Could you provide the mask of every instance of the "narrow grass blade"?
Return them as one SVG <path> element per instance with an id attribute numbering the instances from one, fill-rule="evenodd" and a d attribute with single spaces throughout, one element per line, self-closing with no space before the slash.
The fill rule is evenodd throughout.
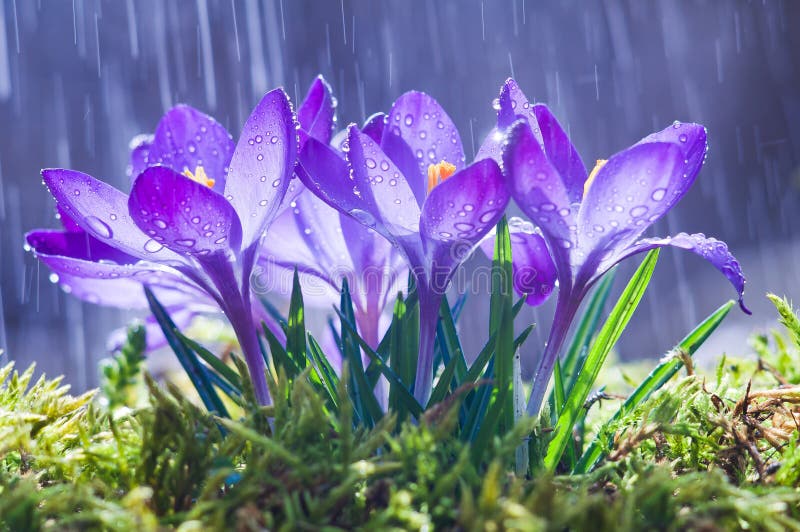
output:
<path id="1" fill-rule="evenodd" d="M 360 336 L 355 335 L 364 353 L 369 357 L 371 362 L 370 366 L 374 366 L 388 380 L 391 387 L 396 387 L 395 391 L 398 395 L 398 400 L 402 402 L 403 406 L 417 418 L 422 412 L 422 408 L 398 376 L 365 341 Z M 351 334 L 355 334 L 355 326 L 351 323 L 340 313 L 343 326 L 348 329 Z"/>
<path id="2" fill-rule="evenodd" d="M 210 412 L 214 412 L 223 417 L 229 417 L 227 410 L 215 390 L 202 364 L 195 353 L 186 345 L 176 333 L 177 328 L 162 305 L 157 300 L 149 287 L 145 286 L 144 290 L 151 311 L 158 322 L 167 341 L 195 387 L 204 405 Z"/>
<path id="3" fill-rule="evenodd" d="M 674 356 L 669 356 L 658 365 L 642 382 L 620 407 L 607 423 L 612 423 L 626 415 L 647 399 L 671 379 L 683 365 L 682 359 Z M 672 353 L 683 351 L 689 355 L 693 355 L 696 351 L 722 322 L 736 303 L 731 299 L 710 315 L 692 331 L 673 349 Z M 576 473 L 585 473 L 592 469 L 605 453 L 600 442 L 597 438 L 589 445 L 572 471 Z"/>
<path id="4" fill-rule="evenodd" d="M 544 464 L 547 470 L 554 471 L 571 437 L 574 425 L 607 356 L 623 332 L 639 303 L 649 283 L 657 261 L 659 249 L 649 252 L 629 282 L 590 348 L 583 366 L 579 370 L 577 379 L 565 400 L 564 408 L 555 425 L 555 431 L 544 458 Z"/>
<path id="5" fill-rule="evenodd" d="M 293 287 L 290 302 L 287 329 L 286 352 L 288 356 L 302 371 L 306 366 L 306 333 L 304 319 L 304 306 L 302 293 L 297 270 L 295 268 L 293 280 Z"/>
<path id="6" fill-rule="evenodd" d="M 325 389 L 334 411 L 338 411 L 338 389 L 340 382 L 336 373 L 316 340 L 309 333 L 307 340 L 309 356 L 317 372 L 321 377 Z"/>
<path id="7" fill-rule="evenodd" d="M 490 305 L 490 336 L 496 336 L 494 353 L 495 373 L 489 407 L 481 423 L 471 449 L 473 460 L 479 462 L 489 443 L 498 433 L 502 434 L 513 427 L 514 421 L 513 403 L 514 325 L 513 308 L 512 261 L 510 237 L 506 220 L 504 216 L 498 224 L 492 270 L 492 291 Z"/>
<path id="8" fill-rule="evenodd" d="M 176 330 L 176 335 L 191 349 L 199 356 L 232 386 L 238 390 L 241 390 L 241 378 L 235 370 L 223 362 L 222 360 L 200 344 L 182 334 Z"/>

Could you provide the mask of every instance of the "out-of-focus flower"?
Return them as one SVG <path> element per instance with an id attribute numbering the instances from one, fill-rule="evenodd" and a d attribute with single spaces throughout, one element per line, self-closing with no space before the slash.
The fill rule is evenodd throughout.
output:
<path id="1" fill-rule="evenodd" d="M 312 192 L 332 206 L 382 235 L 402 251 L 416 279 L 420 308 L 420 347 L 414 395 L 421 404 L 426 403 L 431 391 L 435 332 L 441 300 L 454 272 L 475 246 L 498 221 L 504 212 L 509 196 L 498 164 L 493 159 L 485 159 L 466 165 L 461 139 L 451 119 L 434 99 L 424 93 L 410 92 L 401 96 L 394 104 L 388 116 L 376 115 L 362 128 L 350 125 L 343 147 L 346 161 L 331 146 L 312 138 L 307 141 L 300 155 L 298 175 Z"/>
<path id="2" fill-rule="evenodd" d="M 557 355 L 580 303 L 592 285 L 615 264 L 637 253 L 667 245 L 691 251 L 706 259 L 728 279 L 737 291 L 742 309 L 748 312 L 742 301 L 745 280 L 740 267 L 725 243 L 701 234 L 681 234 L 665 238 L 640 238 L 644 231 L 673 207 L 688 190 L 695 179 L 705 159 L 707 148 L 705 128 L 699 125 L 678 122 L 605 160 L 599 160 L 591 173 L 587 172 L 576 150 L 560 125 L 545 105 L 531 105 L 514 80 L 508 80 L 502 89 L 499 101 L 497 132 L 507 131 L 507 144 L 503 147 L 498 135 L 484 145 L 480 151 L 495 158 L 501 145 L 504 170 L 516 204 L 540 229 L 556 267 L 559 292 L 553 327 L 535 376 L 528 411 L 531 415 L 538 412 Z M 528 262 L 529 256 L 514 256 L 515 261 Z"/>
<path id="3" fill-rule="evenodd" d="M 299 183 L 294 184 L 298 191 L 287 209 L 276 219 L 263 243 L 259 261 L 266 282 L 272 284 L 283 281 L 286 287 L 291 286 L 285 281 L 296 267 L 301 276 L 305 303 L 329 308 L 339 301 L 342 279 L 347 279 L 353 301 L 355 317 L 360 334 L 373 349 L 377 347 L 381 333 L 381 319 L 385 309 L 406 279 L 407 271 L 403 257 L 393 245 L 380 235 L 325 203 Z M 299 105 L 297 114 L 300 125 L 301 147 L 311 137 L 324 144 L 330 144 L 334 122 L 335 101 L 325 80 L 319 77 L 312 84 L 303 102 Z M 344 153 L 338 152 L 343 161 Z"/>
<path id="4" fill-rule="evenodd" d="M 246 122 L 237 145 L 225 129 L 213 119 L 187 106 L 176 106 L 165 115 L 152 138 L 139 143 L 132 152 L 133 183 L 130 196 L 82 172 L 64 169 L 47 169 L 41 175 L 65 217 L 83 232 L 34 231 L 26 237 L 39 258 L 77 290 L 107 294 L 112 287 L 103 283 L 92 289 L 92 282 L 121 282 L 118 297 L 127 297 L 132 285 L 151 285 L 160 297 L 174 293 L 179 301 L 205 297 L 225 312 L 237 336 L 251 373 L 259 402 L 268 404 L 270 399 L 265 376 L 265 364 L 259 348 L 250 296 L 250 276 L 256 259 L 262 234 L 274 219 L 291 180 L 297 152 L 297 137 L 291 106 L 285 93 L 280 88 L 266 94 Z M 174 301 L 162 301 L 168 306 Z"/>

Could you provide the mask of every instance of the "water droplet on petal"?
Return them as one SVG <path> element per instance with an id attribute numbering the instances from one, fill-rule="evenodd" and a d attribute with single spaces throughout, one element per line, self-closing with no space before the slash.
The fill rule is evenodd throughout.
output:
<path id="1" fill-rule="evenodd" d="M 166 229 L 167 227 L 167 225 L 163 220 L 157 219 L 153 222 L 158 228 L 162 229 Z"/>
<path id="2" fill-rule="evenodd" d="M 652 192 L 651 197 L 654 201 L 659 201 L 663 200 L 667 191 L 665 188 L 659 188 L 655 190 Z"/>
<path id="3" fill-rule="evenodd" d="M 195 245 L 196 241 L 192 239 L 179 239 L 175 241 L 176 244 L 187 247 L 191 247 Z"/>
<path id="4" fill-rule="evenodd" d="M 102 238 L 112 238 L 112 231 L 110 227 L 104 222 L 98 218 L 94 216 L 88 216 L 85 220 L 90 229 Z"/>
<path id="5" fill-rule="evenodd" d="M 640 217 L 647 213 L 649 207 L 642 205 L 641 206 L 637 206 L 631 209 L 630 212 L 631 217 L 635 218 Z"/>
<path id="6" fill-rule="evenodd" d="M 149 239 L 143 246 L 144 250 L 150 253 L 155 253 L 163 249 L 163 245 L 153 239 Z"/>

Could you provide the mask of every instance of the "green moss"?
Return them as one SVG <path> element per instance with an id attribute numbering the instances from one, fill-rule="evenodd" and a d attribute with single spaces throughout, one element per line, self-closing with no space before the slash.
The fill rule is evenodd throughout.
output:
<path id="1" fill-rule="evenodd" d="M 599 429 L 608 453 L 605 463 L 588 475 L 522 478 L 513 475 L 516 450 L 529 434 L 543 436 L 530 419 L 521 422 L 501 438 L 495 437 L 476 460 L 457 433 L 458 400 L 428 412 L 419 423 L 402 422 L 398 431 L 395 416 L 385 416 L 374 429 L 353 428 L 348 385 L 340 386 L 337 413 L 330 413 L 328 400 L 304 378 L 281 379 L 275 406 L 256 408 L 251 388 L 244 389 L 242 414 L 233 420 L 214 418 L 171 384 L 158 384 L 141 374 L 135 349 L 123 350 L 106 375 L 103 392 L 71 397 L 57 379 L 32 382 L 33 368 L 19 374 L 10 366 L 0 369 L 0 526 L 7 530 L 66 529 L 95 530 L 251 530 L 450 529 L 473 530 L 720 530 L 746 528 L 753 530 L 800 529 L 800 454 L 795 419 L 800 398 L 799 347 L 791 308 L 785 301 L 775 300 L 787 331 L 754 337 L 753 346 L 761 360 L 722 360 L 716 372 L 707 375 L 689 374 L 675 380 L 611 426 Z M 602 427 L 607 416 L 591 411 L 586 426 Z"/>

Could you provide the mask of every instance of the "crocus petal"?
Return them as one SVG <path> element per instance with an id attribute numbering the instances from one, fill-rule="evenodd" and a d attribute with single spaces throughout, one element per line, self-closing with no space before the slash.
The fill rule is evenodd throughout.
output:
<path id="1" fill-rule="evenodd" d="M 135 264 L 139 259 L 110 246 L 83 231 L 35 230 L 26 234 L 26 242 L 37 254 L 66 256 L 84 260 L 97 262 L 101 261 L 119 264 Z"/>
<path id="2" fill-rule="evenodd" d="M 213 189 L 221 194 L 225 189 L 225 184 L 228 168 L 234 148 L 232 137 L 224 127 L 211 117 L 187 105 L 177 105 L 168 111 L 161 119 L 156 129 L 153 140 L 146 157 L 146 166 L 153 166 L 159 164 L 167 166 L 180 173 L 187 171 L 194 173 L 198 166 L 202 167 L 208 177 L 215 180 Z"/>
<path id="3" fill-rule="evenodd" d="M 502 165 L 502 151 L 505 135 L 510 127 L 519 119 L 527 120 L 538 143 L 543 144 L 542 135 L 539 128 L 533 107 L 514 79 L 508 78 L 501 88 L 499 96 L 495 103 L 497 111 L 497 124 L 485 139 L 476 155 L 475 160 L 486 158 L 492 158 Z"/>
<path id="4" fill-rule="evenodd" d="M 711 237 L 707 237 L 701 233 L 692 234 L 680 233 L 674 236 L 663 238 L 652 238 L 642 239 L 629 248 L 619 257 L 614 259 L 614 263 L 618 262 L 635 254 L 650 250 L 657 247 L 670 246 L 687 250 L 700 256 L 709 262 L 729 280 L 737 292 L 740 306 L 745 313 L 751 314 L 750 310 L 744 305 L 743 296 L 746 281 L 739 263 L 730 252 L 726 243 Z M 614 264 L 607 261 L 602 265 L 603 271 L 611 267 Z"/>
<path id="5" fill-rule="evenodd" d="M 74 233 L 44 230 L 30 232 L 26 236 L 26 242 L 33 250 L 38 259 L 61 277 L 83 278 L 99 280 L 134 279 L 138 284 L 147 283 L 193 291 L 195 287 L 177 271 L 161 264 L 138 260 L 103 244 L 84 233 Z"/>
<path id="6" fill-rule="evenodd" d="M 516 202 L 525 214 L 554 242 L 555 246 L 567 249 L 573 247 L 575 218 L 570 199 L 558 172 L 550 163 L 528 124 L 524 121 L 519 121 L 510 129 L 507 147 L 504 151 L 504 167 Z"/>
<path id="7" fill-rule="evenodd" d="M 62 289 L 71 295 L 89 303 L 125 309 L 148 309 L 148 302 L 144 294 L 141 282 L 135 278 L 122 278 L 102 279 L 72 276 L 67 274 L 59 274 L 57 282 Z M 170 305 L 185 304 L 202 296 L 195 292 L 188 292 L 182 288 L 173 288 L 154 285 L 152 287 L 162 305 Z"/>
<path id="8" fill-rule="evenodd" d="M 587 178 L 587 171 L 576 149 L 559 123 L 550 111 L 547 106 L 541 104 L 533 105 L 533 113 L 535 114 L 543 141 L 545 152 L 552 166 L 557 170 L 561 177 L 571 202 L 579 202 L 583 195 L 584 184 Z"/>
<path id="9" fill-rule="evenodd" d="M 69 232 L 77 232 L 84 233 L 83 229 L 80 226 L 61 206 L 57 205 L 56 207 L 57 213 L 57 217 L 60 221 L 65 230 Z"/>
<path id="10" fill-rule="evenodd" d="M 299 106 L 297 112 L 297 119 L 303 132 L 312 137 L 327 144 L 330 142 L 334 125 L 335 104 L 330 87 L 322 76 L 318 76 L 311 85 L 303 101 Z"/>
<path id="11" fill-rule="evenodd" d="M 359 131 L 357 127 L 351 126 L 349 130 L 347 158 L 353 179 L 360 192 L 369 198 L 368 204 L 371 209 L 364 213 L 350 213 L 357 217 L 361 216 L 360 221 L 366 225 L 375 226 L 379 224 L 385 227 L 389 234 L 396 237 L 401 237 L 418 232 L 419 226 L 420 209 L 414 194 L 405 177 L 391 160 L 371 138 Z"/>
<path id="12" fill-rule="evenodd" d="M 367 118 L 362 128 L 362 132 L 370 137 L 375 143 L 380 143 L 384 133 L 387 117 L 385 113 L 376 113 Z"/>
<path id="13" fill-rule="evenodd" d="M 641 140 L 638 144 L 661 142 L 669 143 L 680 149 L 684 160 L 684 172 L 679 176 L 675 175 L 669 184 L 665 200 L 668 206 L 667 210 L 676 204 L 684 195 L 694 181 L 704 162 L 708 148 L 706 130 L 702 125 L 691 123 L 681 123 L 677 121 L 670 126 L 659 132 L 654 133 Z"/>
<path id="14" fill-rule="evenodd" d="M 356 184 L 350 177 L 346 161 L 331 147 L 310 137 L 300 153 L 297 169 L 297 174 L 301 182 L 312 192 L 333 207 L 345 213 L 355 210 L 363 210 L 368 209 L 365 198 L 357 190 Z"/>
<path id="15" fill-rule="evenodd" d="M 531 223 L 516 217 L 511 217 L 508 222 L 512 252 L 513 284 L 516 291 L 519 295 L 524 296 L 527 304 L 533 306 L 539 305 L 548 299 L 554 288 L 557 277 L 556 268 L 543 238 Z M 491 259 L 494 253 L 495 241 L 495 231 L 491 231 L 480 245 L 482 251 Z"/>
<path id="16" fill-rule="evenodd" d="M 671 189 L 675 195 L 688 186 L 692 179 L 688 179 L 689 183 L 684 182 L 685 165 L 682 152 L 674 145 L 668 143 L 652 142 L 634 146 L 615 155 L 602 167 L 591 184 L 582 202 L 578 218 L 579 243 L 582 251 L 592 260 L 591 254 L 606 253 L 612 248 L 623 248 L 637 239 L 641 233 L 672 206 L 667 195 Z"/>
<path id="17" fill-rule="evenodd" d="M 128 196 L 111 186 L 81 172 L 64 169 L 46 169 L 41 172 L 45 183 L 63 211 L 84 230 L 94 237 L 130 255 L 152 261 L 181 261 L 179 256 L 162 246 L 154 247 L 150 242 L 151 238 L 142 232 L 128 215 Z"/>
<path id="18" fill-rule="evenodd" d="M 152 247 L 164 246 L 182 255 L 202 257 L 214 252 L 232 250 L 237 253 L 241 244 L 242 230 L 239 218 L 232 205 L 221 196 L 206 186 L 163 166 L 147 168 L 134 182 L 129 202 L 131 216 L 136 224 L 153 239 Z"/>
<path id="19" fill-rule="evenodd" d="M 149 151 L 153 141 L 153 135 L 147 134 L 141 134 L 133 138 L 129 144 L 130 154 L 130 164 L 128 170 L 128 174 L 132 182 L 148 165 L 148 159 Z"/>
<path id="20" fill-rule="evenodd" d="M 445 111 L 433 97 L 420 92 L 412 91 L 404 94 L 395 101 L 389 116 L 384 138 L 389 134 L 401 137 L 410 148 L 418 164 L 421 176 L 427 176 L 428 166 L 445 160 L 460 169 L 464 167 L 465 158 L 461 140 L 455 125 Z"/>
<path id="21" fill-rule="evenodd" d="M 435 289 L 443 292 L 455 267 L 469 255 L 475 245 L 492 229 L 502 216 L 509 199 L 509 194 L 499 167 L 493 159 L 484 159 L 473 164 L 452 176 L 432 189 L 423 207 L 420 228 L 429 255 L 432 259 L 432 279 Z"/>
<path id="22" fill-rule="evenodd" d="M 276 89 L 266 94 L 251 114 L 244 126 L 230 164 L 230 168 L 224 194 L 241 218 L 243 247 L 248 248 L 257 241 L 277 213 L 291 179 L 297 155 L 297 142 L 291 106 L 284 90 Z"/>
<path id="23" fill-rule="evenodd" d="M 316 275 L 336 285 L 344 273 L 352 273 L 353 267 L 349 263 L 348 247 L 343 237 L 340 227 L 340 213 L 312 194 L 307 191 L 295 200 L 292 207 L 275 220 L 262 246 L 262 255 L 272 262 L 290 269 L 296 265 L 299 269 Z"/>

